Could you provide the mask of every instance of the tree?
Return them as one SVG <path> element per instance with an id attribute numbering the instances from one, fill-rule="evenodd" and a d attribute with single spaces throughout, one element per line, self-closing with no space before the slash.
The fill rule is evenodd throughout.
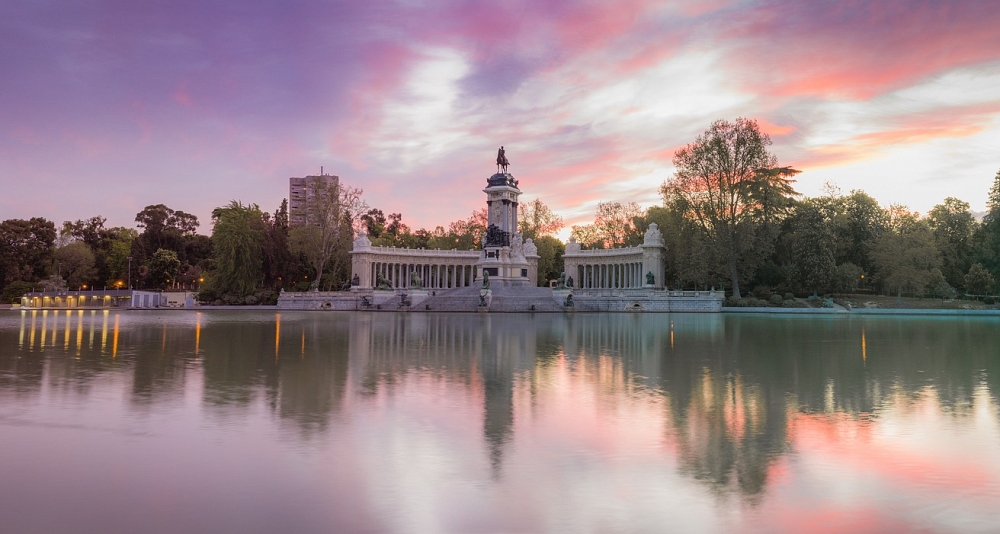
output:
<path id="1" fill-rule="evenodd" d="M 893 210 L 896 214 L 892 222 L 893 230 L 883 233 L 876 241 L 872 256 L 883 288 L 898 295 L 905 293 L 922 295 L 931 279 L 931 270 L 940 267 L 940 257 L 934 241 L 934 236 L 926 221 L 917 219 L 917 215 L 897 206 Z"/>
<path id="2" fill-rule="evenodd" d="M 539 256 L 537 274 L 538 272 L 538 285 L 544 287 L 548 285 L 548 280 L 557 280 L 564 269 L 563 255 L 565 252 L 565 245 L 559 240 L 553 236 L 549 235 L 545 235 L 532 240 L 536 246 Z"/>
<path id="3" fill-rule="evenodd" d="M 975 295 L 987 295 L 992 294 L 996 287 L 994 278 L 990 272 L 980 263 L 975 263 L 970 268 L 964 279 L 964 285 L 968 294 Z"/>
<path id="4" fill-rule="evenodd" d="M 153 255 L 148 264 L 149 271 L 148 276 L 153 285 L 160 288 L 165 288 L 175 283 L 181 267 L 181 263 L 176 252 L 164 249 L 158 249 Z"/>
<path id="5" fill-rule="evenodd" d="M 820 203 L 807 200 L 799 204 L 789 224 L 795 229 L 790 235 L 792 257 L 799 284 L 802 289 L 811 290 L 815 293 L 829 286 L 836 271 L 836 266 L 834 250 L 835 244 L 834 236 Z"/>
<path id="6" fill-rule="evenodd" d="M 97 274 L 94 255 L 89 246 L 84 241 L 76 241 L 56 250 L 55 257 L 58 266 L 56 271 L 64 277 L 69 287 L 78 288 L 85 284 L 92 285 Z"/>
<path id="7" fill-rule="evenodd" d="M 380 238 L 385 231 L 387 223 L 386 218 L 381 209 L 373 208 L 367 211 L 361 218 L 363 224 L 368 237 L 373 240 Z"/>
<path id="8" fill-rule="evenodd" d="M 843 293 L 851 293 L 857 290 L 861 280 L 864 275 L 864 271 L 858 266 L 850 262 L 846 262 L 837 266 L 833 276 L 832 286 L 835 291 Z"/>
<path id="9" fill-rule="evenodd" d="M 674 155 L 675 175 L 660 188 L 666 204 L 677 203 L 691 219 L 697 222 L 706 239 L 717 251 L 719 259 L 725 263 L 732 283 L 734 297 L 740 298 L 740 278 L 751 273 L 774 237 L 762 235 L 762 223 L 780 216 L 780 208 L 786 201 L 779 202 L 772 196 L 787 196 L 791 193 L 789 175 L 795 173 L 794 169 L 777 167 L 777 159 L 766 149 L 772 142 L 753 119 L 738 118 L 734 123 L 718 120 L 694 142 L 678 150 Z"/>
<path id="10" fill-rule="evenodd" d="M 293 269 L 293 261 L 288 242 L 289 226 L 288 203 L 284 198 L 272 217 L 268 217 L 267 213 L 263 214 L 265 228 L 262 248 L 263 258 L 263 264 L 264 285 L 272 288 L 280 288 L 289 277 Z"/>
<path id="11" fill-rule="evenodd" d="M 987 212 L 983 218 L 983 221 L 975 238 L 978 260 L 991 273 L 994 278 L 1000 277 L 1000 171 L 998 171 L 988 195 L 987 204 Z"/>
<path id="12" fill-rule="evenodd" d="M 117 286 L 121 287 L 129 277 L 127 272 L 128 266 L 128 258 L 131 253 L 134 240 L 139 236 L 138 232 L 133 229 L 121 227 L 111 228 L 113 237 L 109 240 L 107 258 L 106 262 L 107 268 L 107 273 L 106 284 L 112 286 Z"/>
<path id="13" fill-rule="evenodd" d="M 965 276 L 972 264 L 972 243 L 977 224 L 972 214 L 968 203 L 952 197 L 947 197 L 944 202 L 933 207 L 928 216 L 928 222 L 934 234 L 936 244 L 942 255 L 942 266 L 941 270 L 948 283 L 953 286 L 961 286 Z"/>
<path id="14" fill-rule="evenodd" d="M 241 202 L 234 200 L 226 206 L 213 209 L 212 217 L 214 225 L 211 237 L 215 252 L 216 268 L 211 279 L 211 289 L 217 294 L 243 298 L 253 293 L 259 288 L 263 278 L 263 259 L 262 246 L 264 238 L 264 228 L 263 215 L 256 203 L 244 206 Z"/>
<path id="15" fill-rule="evenodd" d="M 571 229 L 571 239 L 575 239 L 584 248 L 604 248 L 604 241 L 599 229 L 593 224 L 587 225 L 574 225 Z"/>
<path id="16" fill-rule="evenodd" d="M 335 260 L 331 268 L 334 273 L 343 273 L 349 263 L 348 253 L 355 231 L 363 229 L 362 218 L 369 208 L 362 198 L 363 190 L 334 182 L 318 185 L 319 191 L 306 201 L 306 211 L 316 218 L 311 220 L 311 224 L 296 227 L 290 230 L 290 240 L 294 250 L 304 255 L 315 274 L 309 289 L 316 292 L 319 288 L 324 271 L 331 259 Z"/>
<path id="17" fill-rule="evenodd" d="M 42 278 L 51 264 L 51 257 L 56 236 L 55 224 L 39 216 L 28 220 L 11 219 L 0 222 L 0 281 L 7 283 L 19 280 L 31 282 Z"/>
<path id="18" fill-rule="evenodd" d="M 635 235 L 635 219 L 643 216 L 644 212 L 636 202 L 621 203 L 617 202 L 598 202 L 594 225 L 603 243 L 604 248 L 612 248 L 626 244 L 626 239 L 630 234 Z"/>
<path id="19" fill-rule="evenodd" d="M 539 199 L 535 199 L 529 202 L 520 204 L 518 212 L 518 232 L 522 234 L 525 239 L 529 238 L 535 240 L 543 236 L 551 236 L 563 228 L 564 224 L 562 217 L 552 212 L 550 208 Z"/>
<path id="20" fill-rule="evenodd" d="M 137 243 L 142 249 L 136 255 L 144 258 L 152 254 L 156 250 L 162 248 L 177 251 L 180 257 L 183 251 L 184 237 L 194 236 L 199 223 L 197 217 L 182 211 L 176 211 L 162 204 L 157 204 L 146 207 L 136 215 L 135 222 L 143 231 L 140 235 Z M 187 259 L 181 256 L 182 261 Z"/>
<path id="21" fill-rule="evenodd" d="M 875 242 L 889 227 L 889 219 L 887 211 L 881 208 L 875 199 L 860 190 L 853 190 L 849 196 L 835 199 L 834 205 L 837 211 L 833 214 L 834 232 L 837 238 L 836 256 L 838 263 L 853 263 L 868 272 L 874 271 L 874 263 L 870 256 Z"/>
<path id="22" fill-rule="evenodd" d="M 3 288 L 2 295 L 0 295 L 0 302 L 7 304 L 18 304 L 23 295 L 33 290 L 33 284 L 25 281 L 15 281 Z"/>

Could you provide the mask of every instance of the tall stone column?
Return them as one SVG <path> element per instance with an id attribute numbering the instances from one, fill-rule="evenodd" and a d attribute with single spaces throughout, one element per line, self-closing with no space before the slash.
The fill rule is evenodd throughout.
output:
<path id="1" fill-rule="evenodd" d="M 643 243 L 641 247 L 643 251 L 643 279 L 647 273 L 652 272 L 654 276 L 653 287 L 658 288 L 665 287 L 663 278 L 665 273 L 664 256 L 665 248 L 661 234 L 656 223 L 651 223 L 645 234 Z"/>

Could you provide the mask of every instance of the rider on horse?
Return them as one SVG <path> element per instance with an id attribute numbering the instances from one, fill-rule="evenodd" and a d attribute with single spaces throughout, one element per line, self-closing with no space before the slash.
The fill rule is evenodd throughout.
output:
<path id="1" fill-rule="evenodd" d="M 509 162 L 505 154 L 504 146 L 501 146 L 498 151 L 497 161 L 498 171 L 499 173 L 502 169 L 502 172 L 507 174 Z"/>

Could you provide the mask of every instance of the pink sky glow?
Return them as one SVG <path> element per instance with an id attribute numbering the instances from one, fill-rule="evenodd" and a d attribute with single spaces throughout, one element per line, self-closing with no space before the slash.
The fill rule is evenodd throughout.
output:
<path id="1" fill-rule="evenodd" d="M 326 171 L 364 190 L 368 203 L 387 212 L 400 212 L 411 228 L 444 226 L 481 208 L 497 147 L 504 144 L 526 199 L 540 198 L 570 224 L 589 223 L 600 200 L 658 204 L 658 186 L 673 174 L 672 154 L 719 118 L 754 117 L 772 137 L 779 163 L 801 169 L 796 189 L 816 196 L 827 181 L 844 190 L 863 189 L 884 204 L 901 203 L 922 213 L 951 195 L 981 211 L 1000 160 L 1000 11 L 994 1 L 670 1 L 624 0 L 616 2 L 375 0 L 367 2 L 264 1 L 42 2 L 15 0 L 0 4 L 0 208 L 0 219 L 42 216 L 59 223 L 101 214 L 114 226 L 134 226 L 134 214 L 156 202 L 197 215 L 209 234 L 211 209 L 237 199 L 273 211 L 288 193 L 288 178 Z"/>

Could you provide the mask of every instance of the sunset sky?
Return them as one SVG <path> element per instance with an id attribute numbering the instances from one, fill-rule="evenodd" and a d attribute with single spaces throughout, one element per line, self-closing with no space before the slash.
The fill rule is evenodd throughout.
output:
<path id="1" fill-rule="evenodd" d="M 496 148 L 504 144 L 526 200 L 540 198 L 571 224 L 590 222 L 599 200 L 658 204 L 658 186 L 673 173 L 672 154 L 719 118 L 755 117 L 772 138 L 779 163 L 802 169 L 796 189 L 807 195 L 818 195 L 825 182 L 867 191 L 884 205 L 901 202 L 922 213 L 947 196 L 956 196 L 981 211 L 1000 160 L 1000 8 L 995 1 L 735 1 L 717 0 L 569 2 L 539 0 L 475 1 L 128 1 L 8 0 L 0 4 L 0 219 L 42 216 L 57 222 L 104 215 L 110 225 L 133 226 L 135 213 L 156 202 L 197 215 L 209 234 L 211 209 L 237 199 L 273 211 L 288 193 L 288 178 L 326 171 L 364 190 L 368 203 L 387 212 L 400 212 L 411 228 L 445 225 L 483 206 L 485 179 L 494 172 Z"/>

